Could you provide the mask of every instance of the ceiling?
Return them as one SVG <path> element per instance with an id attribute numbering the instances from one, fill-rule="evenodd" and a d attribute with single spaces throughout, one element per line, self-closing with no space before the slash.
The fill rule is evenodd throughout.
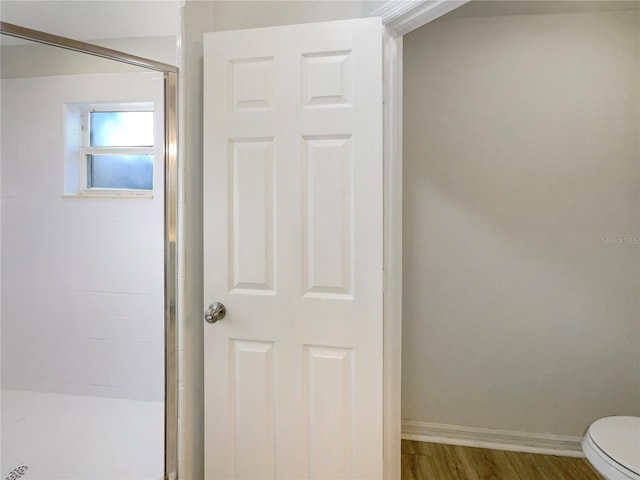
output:
<path id="1" fill-rule="evenodd" d="M 57 35 L 84 41 L 102 39 L 146 37 L 177 36 L 180 28 L 181 0 L 65 0 L 61 1 L 53 0 L 0 0 L 0 20 Z"/>
<path id="2" fill-rule="evenodd" d="M 182 0 L 0 0 L 0 20 L 58 35 L 83 41 L 143 37 L 178 36 L 180 29 Z M 595 1 L 571 0 L 567 1 L 523 0 L 474 0 L 444 16 L 448 19 L 487 16 L 517 15 L 629 9 L 640 9 L 640 0 L 605 0 Z M 5 45 L 13 42 L 5 40 L 1 41 Z"/>
<path id="3" fill-rule="evenodd" d="M 554 14 L 588 12 L 602 11 L 635 10 L 640 9 L 640 0 L 474 0 L 447 14 L 443 19 L 519 15 Z"/>

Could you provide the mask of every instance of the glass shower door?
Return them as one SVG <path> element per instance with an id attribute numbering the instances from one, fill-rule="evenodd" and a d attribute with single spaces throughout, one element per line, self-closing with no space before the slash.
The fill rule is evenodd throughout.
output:
<path id="1" fill-rule="evenodd" d="M 119 65 L 102 59 L 84 63 L 84 55 L 47 46 L 3 43 L 0 179 L 0 227 L 1 449 L 1 479 L 112 479 L 158 480 L 164 473 L 164 314 L 164 261 L 163 74 Z M 86 114 L 105 108 L 131 108 L 152 113 L 152 145 L 133 145 L 143 159 L 144 168 L 125 173 L 135 180 L 142 171 L 142 188 L 97 188 L 82 182 L 88 167 L 83 141 L 86 134 Z M 25 71 L 24 60 L 30 57 L 38 60 Z M 70 65 L 69 74 L 61 74 L 60 65 Z M 122 157 L 124 149 L 107 152 Z"/>

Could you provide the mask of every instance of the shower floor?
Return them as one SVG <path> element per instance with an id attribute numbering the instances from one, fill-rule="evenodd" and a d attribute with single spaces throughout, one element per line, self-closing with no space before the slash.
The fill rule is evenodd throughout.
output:
<path id="1" fill-rule="evenodd" d="M 21 480 L 159 480 L 163 478 L 164 446 L 164 403 L 2 389 L 0 398 L 1 412 L 0 422 L 1 428 L 1 480 L 5 480 L 9 472 L 20 465 L 27 465 L 28 469 Z"/>

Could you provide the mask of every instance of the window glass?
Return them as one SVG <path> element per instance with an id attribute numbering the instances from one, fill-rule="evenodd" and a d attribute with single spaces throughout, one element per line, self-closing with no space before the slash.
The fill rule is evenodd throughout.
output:
<path id="1" fill-rule="evenodd" d="M 147 111 L 99 111 L 97 112 L 90 112 L 90 146 L 97 147 L 105 146 L 110 147 L 153 146 L 153 112 Z"/>
<path id="2" fill-rule="evenodd" d="M 87 156 L 87 188 L 107 188 L 128 189 L 151 190 L 153 186 L 153 154 L 91 154 Z"/>

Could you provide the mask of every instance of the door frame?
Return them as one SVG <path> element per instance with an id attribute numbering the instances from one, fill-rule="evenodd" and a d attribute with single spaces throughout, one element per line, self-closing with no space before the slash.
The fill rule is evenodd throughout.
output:
<path id="1" fill-rule="evenodd" d="M 177 358 L 178 350 L 176 322 L 176 305 L 179 285 L 177 281 L 178 263 L 177 256 L 180 246 L 176 247 L 178 221 L 177 217 L 178 197 L 178 166 L 177 162 L 178 142 L 178 67 L 171 65 L 92 44 L 63 37 L 5 22 L 0 22 L 0 33 L 21 39 L 74 51 L 123 63 L 162 73 L 164 77 L 164 205 L 164 321 L 165 325 L 164 408 L 164 476 L 166 480 L 177 479 L 178 457 L 178 379 Z"/>
<path id="2" fill-rule="evenodd" d="M 383 342 L 383 471 L 385 479 L 401 479 L 401 374 L 402 352 L 402 182 L 403 160 L 402 154 L 403 110 L 403 36 L 465 4 L 472 0 L 419 0 L 408 2 L 388 0 L 385 4 L 372 12 L 369 17 L 381 17 L 384 28 L 383 37 L 383 91 L 384 109 L 383 116 L 384 210 L 383 243 L 384 247 Z"/>

